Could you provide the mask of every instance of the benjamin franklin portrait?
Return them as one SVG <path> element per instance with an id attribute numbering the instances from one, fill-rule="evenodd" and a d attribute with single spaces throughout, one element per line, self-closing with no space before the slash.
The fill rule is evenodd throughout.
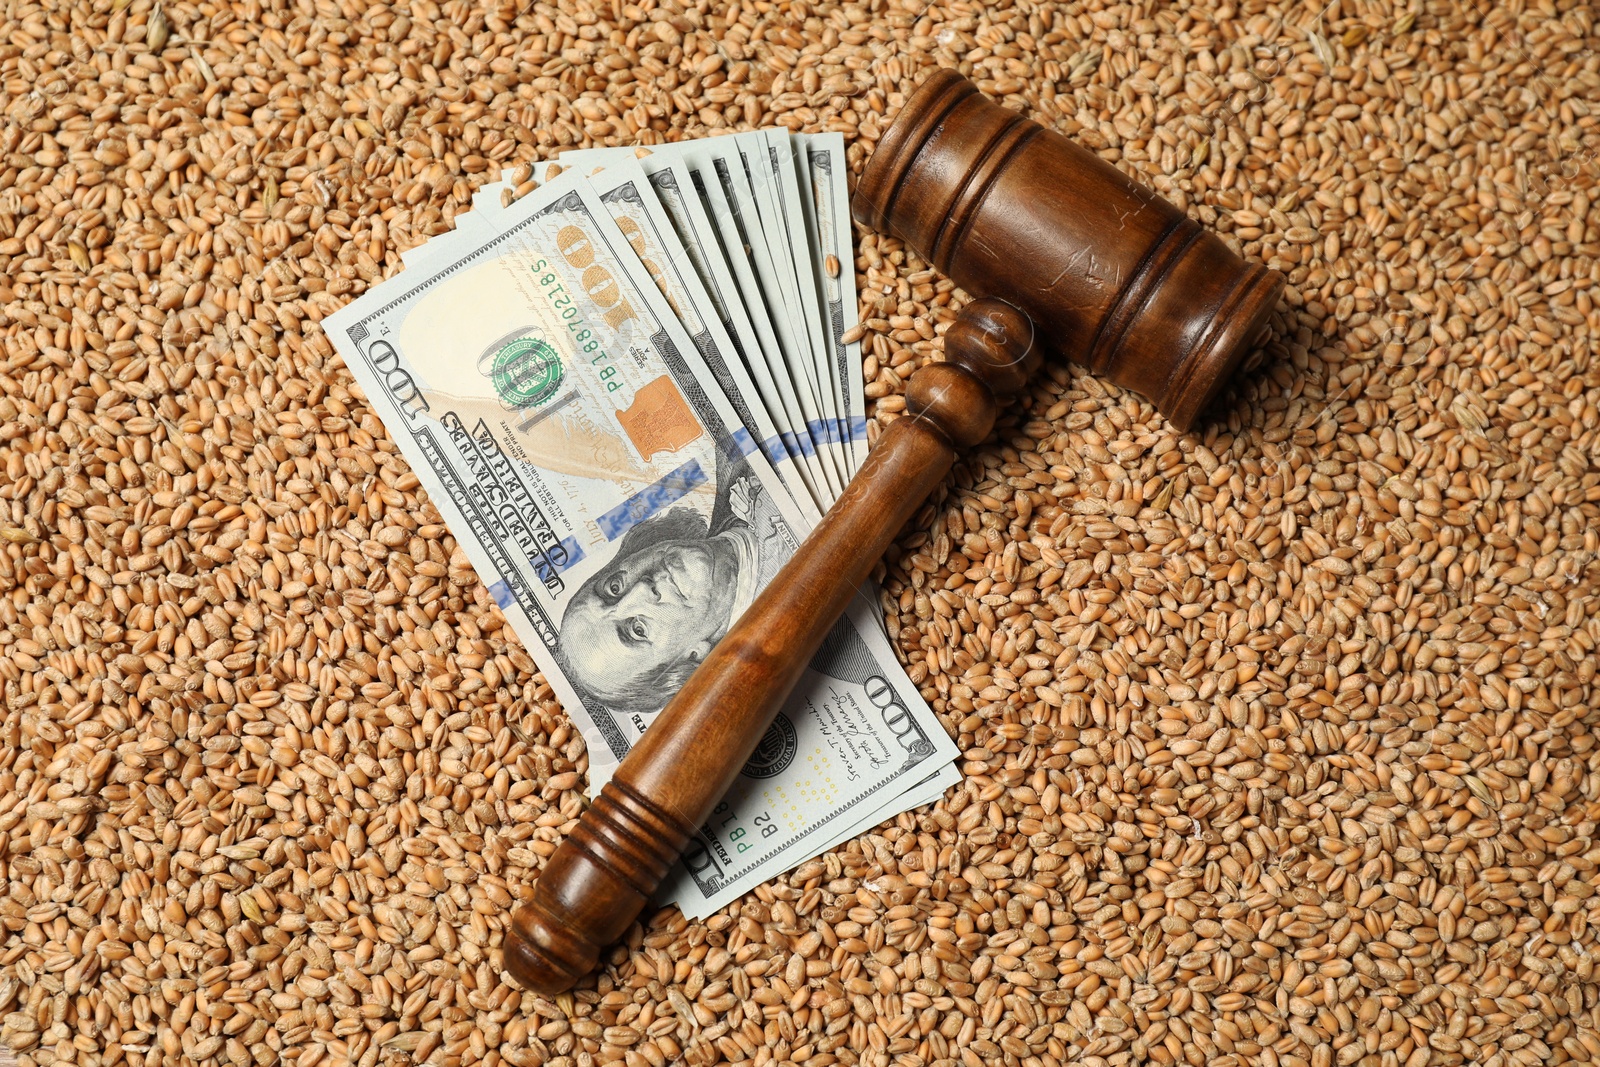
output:
<path id="1" fill-rule="evenodd" d="M 709 522 L 699 511 L 675 506 L 635 525 L 622 536 L 615 556 L 579 588 L 568 604 L 560 625 L 562 667 L 586 705 L 618 715 L 655 713 L 674 695 L 794 549 L 791 532 L 743 459 L 720 463 L 717 495 Z"/>

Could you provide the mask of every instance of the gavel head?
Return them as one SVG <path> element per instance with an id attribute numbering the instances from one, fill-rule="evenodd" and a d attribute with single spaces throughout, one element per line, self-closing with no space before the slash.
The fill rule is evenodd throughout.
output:
<path id="1" fill-rule="evenodd" d="M 1282 292 L 1284 278 L 1260 264 L 1248 263 L 1172 205 L 1090 152 L 983 97 L 970 81 L 943 69 L 926 79 L 881 139 L 857 186 L 853 207 L 858 222 L 897 235 L 973 296 L 996 296 L 1014 304 L 1032 319 L 1050 349 L 1148 397 L 1179 429 L 1187 429 L 1218 392 L 1256 339 Z"/>

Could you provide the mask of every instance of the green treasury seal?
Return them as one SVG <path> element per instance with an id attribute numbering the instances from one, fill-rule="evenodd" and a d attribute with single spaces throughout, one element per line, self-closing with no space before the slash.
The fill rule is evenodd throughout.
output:
<path id="1" fill-rule="evenodd" d="M 556 395 L 564 378 L 564 368 L 559 355 L 551 345 L 536 337 L 522 336 L 501 345 L 493 353 L 488 375 L 503 405 L 513 410 L 528 410 L 543 404 Z"/>

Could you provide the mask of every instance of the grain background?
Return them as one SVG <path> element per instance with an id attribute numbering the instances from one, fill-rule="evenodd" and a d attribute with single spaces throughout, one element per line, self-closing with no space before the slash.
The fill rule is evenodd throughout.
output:
<path id="1" fill-rule="evenodd" d="M 1600 360 L 1596 360 L 1600 71 L 1593 7 L 1571 2 L 1058 3 L 412 4 L 7 0 L 0 8 L 0 810 L 0 1036 L 25 1065 L 649 1064 L 739 1061 L 827 1064 L 1556 1064 L 1600 1058 L 1596 643 L 1600 636 Z M 641 142 L 749 124 L 844 130 L 856 169 L 924 68 L 957 65 L 991 94 L 1072 135 L 1291 278 L 1263 352 L 1201 433 L 1176 436 L 1146 403 L 1064 367 L 1051 370 L 911 525 L 881 572 L 887 621 L 911 672 L 963 749 L 964 785 L 766 886 L 703 925 L 656 914 L 576 993 L 549 1001 L 508 987 L 494 965 L 505 916 L 580 811 L 584 748 L 316 325 L 449 221 L 479 184 L 509 172 L 527 189 L 563 145 Z M 931 355 L 961 296 L 890 241 L 858 233 L 870 389 L 879 421 L 896 417 L 904 377 Z"/>

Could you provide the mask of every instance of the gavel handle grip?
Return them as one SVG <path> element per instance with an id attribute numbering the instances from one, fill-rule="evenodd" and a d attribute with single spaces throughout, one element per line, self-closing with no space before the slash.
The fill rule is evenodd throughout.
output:
<path id="1" fill-rule="evenodd" d="M 514 911 L 504 947 L 504 968 L 523 987 L 551 994 L 567 989 L 596 965 L 600 951 L 622 935 L 733 781 L 823 640 L 895 535 L 950 469 L 957 450 L 988 435 L 999 399 L 1023 380 L 1020 357 L 992 369 L 980 354 L 922 367 L 907 385 L 908 414 L 890 425 L 824 518 L 656 718 L 543 869 L 532 898 Z M 951 331 L 968 345 L 1019 342 L 1016 320 L 998 330 L 979 314 L 994 301 L 979 301 Z M 989 313 L 1019 315 L 1006 304 Z M 1031 326 L 1025 326 L 1027 347 L 1031 352 Z"/>

